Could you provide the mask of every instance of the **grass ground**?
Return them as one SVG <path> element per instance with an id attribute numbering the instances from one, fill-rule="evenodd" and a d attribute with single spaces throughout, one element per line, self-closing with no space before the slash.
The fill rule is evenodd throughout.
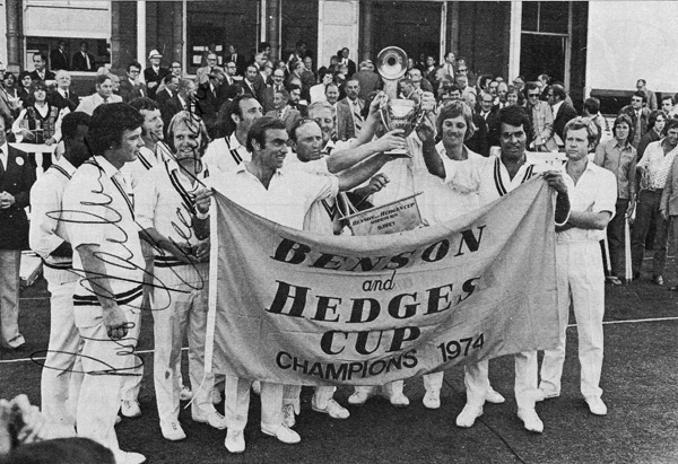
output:
<path id="1" fill-rule="evenodd" d="M 592 417 L 580 396 L 578 366 L 576 355 L 576 329 L 568 328 L 568 344 L 561 397 L 538 404 L 537 409 L 545 425 L 545 433 L 538 435 L 525 432 L 515 414 L 512 359 L 502 358 L 491 361 L 490 375 L 493 386 L 508 398 L 504 405 L 486 405 L 484 414 L 472 429 L 458 429 L 453 421 L 465 402 L 462 370 L 459 366 L 446 372 L 441 409 L 429 412 L 421 404 L 423 389 L 421 379 L 409 379 L 405 390 L 411 401 L 409 408 L 395 410 L 385 399 L 373 398 L 361 407 L 351 407 L 351 418 L 337 422 L 310 409 L 310 389 L 304 389 L 301 414 L 296 429 L 302 436 L 302 444 L 287 446 L 263 435 L 258 429 L 259 401 L 251 401 L 250 424 L 246 430 L 247 452 L 238 456 L 229 455 L 223 446 L 224 432 L 190 421 L 190 411 L 182 410 L 181 419 L 188 436 L 185 442 L 171 443 L 163 440 L 159 432 L 151 376 L 152 354 L 143 354 L 147 367 L 140 398 L 143 414 L 140 419 L 126 419 L 117 428 L 122 448 L 144 453 L 151 463 L 324 463 L 574 463 L 678 463 L 678 294 L 643 280 L 624 287 L 607 287 L 605 338 L 605 359 L 602 382 L 609 413 L 606 417 Z M 40 366 L 26 359 L 34 352 L 46 349 L 49 330 L 49 303 L 43 280 L 22 292 L 20 325 L 28 343 L 19 352 L 0 351 L 0 398 L 7 398 L 26 392 L 33 403 L 39 403 Z M 143 322 L 139 350 L 152 350 L 152 321 L 146 317 Z M 346 387 L 339 389 L 338 398 L 343 405 L 351 389 Z M 676 273 L 667 275 L 672 284 L 678 281 Z M 668 268 L 676 268 L 672 260 Z"/>

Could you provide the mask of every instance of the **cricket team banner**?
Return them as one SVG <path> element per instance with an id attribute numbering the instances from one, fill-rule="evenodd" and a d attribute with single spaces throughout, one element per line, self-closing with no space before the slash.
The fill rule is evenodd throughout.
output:
<path id="1" fill-rule="evenodd" d="M 216 372 L 279 383 L 313 385 L 332 384 L 377 385 L 442 369 L 454 365 L 529 350 L 552 348 L 557 343 L 559 323 L 556 307 L 554 209 L 552 195 L 544 181 L 538 177 L 496 202 L 450 222 L 395 234 L 364 236 L 322 236 L 292 229 L 259 218 L 216 192 L 212 209 L 212 250 L 206 362 Z"/>

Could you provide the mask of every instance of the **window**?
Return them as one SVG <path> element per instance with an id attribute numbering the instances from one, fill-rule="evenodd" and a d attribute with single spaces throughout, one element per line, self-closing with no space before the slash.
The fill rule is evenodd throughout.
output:
<path id="1" fill-rule="evenodd" d="M 47 37 L 26 37 L 26 46 L 25 69 L 29 70 L 33 70 L 33 53 L 41 53 L 47 61 L 48 69 L 55 71 L 64 67 L 58 63 L 65 63 L 65 69 L 71 71 L 85 71 L 81 64 L 84 60 L 76 60 L 75 67 L 73 60 L 74 55 L 80 52 L 80 44 L 84 41 L 87 45 L 87 53 L 93 57 L 93 63 L 90 64 L 94 71 L 105 64 L 110 62 L 110 52 L 109 45 L 105 39 L 79 38 Z M 58 50 L 58 45 L 61 41 L 65 42 L 65 46 L 64 53 L 60 56 L 57 54 Z"/>
<path id="2" fill-rule="evenodd" d="M 568 26 L 569 2 L 550 2 L 522 2 L 522 30 L 528 32 L 533 32 L 559 34 L 568 34 Z"/>

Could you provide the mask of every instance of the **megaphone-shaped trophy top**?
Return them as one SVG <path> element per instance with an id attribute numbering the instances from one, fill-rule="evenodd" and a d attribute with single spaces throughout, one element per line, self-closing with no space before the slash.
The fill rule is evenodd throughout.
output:
<path id="1" fill-rule="evenodd" d="M 377 59 L 377 68 L 378 72 L 384 80 L 397 80 L 404 76 L 407 71 L 407 55 L 405 51 L 397 46 L 384 47 L 378 54 Z"/>

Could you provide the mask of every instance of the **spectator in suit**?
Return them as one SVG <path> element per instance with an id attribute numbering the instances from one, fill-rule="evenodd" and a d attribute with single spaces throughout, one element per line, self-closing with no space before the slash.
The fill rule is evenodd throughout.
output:
<path id="1" fill-rule="evenodd" d="M 225 58 L 225 63 L 232 62 L 236 64 L 236 71 L 238 75 L 243 75 L 246 70 L 246 61 L 244 56 L 239 53 L 234 45 L 230 44 L 227 48 L 228 55 Z"/>
<path id="2" fill-rule="evenodd" d="M 122 102 L 122 97 L 113 94 L 113 83 L 110 75 L 103 74 L 96 77 L 96 91 L 91 95 L 83 98 L 75 111 L 82 111 L 91 116 L 95 109 L 99 106 L 103 104 Z"/>
<path id="3" fill-rule="evenodd" d="M 161 114 L 165 129 L 168 128 L 172 117 L 183 109 L 183 105 L 178 96 L 178 91 L 180 80 L 177 76 L 170 74 L 163 79 L 163 88 L 156 93 L 156 100 L 160 109 Z"/>
<path id="4" fill-rule="evenodd" d="M 338 139 L 343 141 L 357 137 L 362 127 L 364 120 L 362 113 L 365 106 L 365 101 L 359 98 L 360 86 L 359 82 L 355 79 L 351 79 L 346 82 L 346 97 L 337 103 L 337 135 Z"/>
<path id="5" fill-rule="evenodd" d="M 30 73 L 31 78 L 35 81 L 47 81 L 54 80 L 55 76 L 53 72 L 49 71 L 46 66 L 45 58 L 39 53 L 34 53 L 32 58 L 35 70 Z"/>
<path id="6" fill-rule="evenodd" d="M 96 68 L 94 56 L 88 52 L 88 45 L 86 41 L 82 41 L 80 44 L 80 50 L 73 55 L 71 61 L 71 69 L 75 71 L 81 71 L 94 72 Z"/>
<path id="7" fill-rule="evenodd" d="M 525 86 L 526 101 L 526 107 L 532 128 L 532 136 L 528 146 L 530 150 L 535 151 L 544 152 L 557 151 L 558 146 L 553 137 L 554 131 L 554 124 L 553 113 L 548 103 L 539 99 L 541 93 L 536 82 L 528 82 Z"/>
<path id="8" fill-rule="evenodd" d="M 675 102 L 673 97 L 670 95 L 664 95 L 666 96 L 662 96 L 661 101 L 661 108 L 660 108 L 664 113 L 666 116 L 671 117 L 673 116 L 673 110 Z"/>
<path id="9" fill-rule="evenodd" d="M 383 85 L 380 76 L 374 72 L 374 66 L 371 60 L 365 60 L 360 63 L 359 71 L 352 76 L 352 78 L 358 80 L 360 87 L 360 92 L 359 97 L 366 101 L 370 94 L 382 88 Z"/>
<path id="10" fill-rule="evenodd" d="M 319 71 L 320 83 L 313 86 L 309 89 L 310 99 L 310 103 L 314 103 L 318 101 L 326 101 L 326 97 L 325 92 L 328 85 L 333 82 L 333 74 L 326 69 L 322 69 Z M 355 75 L 358 76 L 359 72 Z"/>
<path id="11" fill-rule="evenodd" d="M 631 143 L 637 150 L 641 139 L 648 129 L 650 110 L 644 105 L 647 97 L 645 91 L 637 91 L 632 95 L 630 105 L 626 105 L 620 110 L 619 114 L 626 114 L 630 116 L 633 124 L 634 134 Z"/>
<path id="12" fill-rule="evenodd" d="M 219 90 L 221 83 L 219 71 L 212 71 L 209 75 L 209 79 L 206 83 L 199 85 L 196 95 L 196 113 L 205 123 L 209 134 L 212 139 L 217 138 L 219 129 L 217 123 L 217 112 L 222 103 L 219 96 Z"/>
<path id="13" fill-rule="evenodd" d="M 139 81 L 141 70 L 141 64 L 135 61 L 129 64 L 126 71 L 126 78 L 120 83 L 119 94 L 125 104 L 137 98 L 148 96 L 148 91 L 145 85 Z"/>
<path id="14" fill-rule="evenodd" d="M 64 108 L 68 108 L 70 112 L 75 111 L 79 103 L 79 96 L 70 90 L 71 78 L 69 72 L 65 70 L 60 70 L 55 73 L 57 85 L 56 89 L 51 92 L 48 97 L 48 100 L 50 104 L 61 109 Z"/>
<path id="15" fill-rule="evenodd" d="M 566 123 L 577 116 L 576 110 L 566 101 L 567 95 L 563 86 L 557 83 L 550 86 L 547 90 L 547 96 L 552 109 L 553 119 L 553 130 L 560 140 L 556 139 L 558 146 L 564 146 L 563 132 Z"/>
<path id="16" fill-rule="evenodd" d="M 636 85 L 636 89 L 639 91 L 643 91 L 646 95 L 646 100 L 647 106 L 651 111 L 658 110 L 657 98 L 655 92 L 647 88 L 647 84 L 645 79 L 638 79 Z"/>
<path id="17" fill-rule="evenodd" d="M 262 99 L 261 104 L 265 113 L 275 109 L 274 99 L 276 91 L 277 93 L 284 89 L 283 80 L 284 82 L 284 71 L 280 69 L 273 70 L 272 76 L 273 84 L 265 88 L 262 94 Z M 323 96 L 324 98 L 324 91 Z"/>
<path id="18" fill-rule="evenodd" d="M 241 83 L 240 86 L 244 95 L 248 95 L 255 98 L 261 102 L 261 98 L 264 88 L 264 84 L 259 75 L 257 69 L 255 65 L 252 64 L 247 66 L 246 71 L 245 77 Z"/>
<path id="19" fill-rule="evenodd" d="M 240 88 L 240 83 L 238 82 L 236 74 L 237 70 L 236 64 L 232 62 L 228 62 L 225 66 L 225 71 L 220 74 L 224 77 L 219 90 L 219 97 L 221 102 L 235 98 L 239 94 Z"/>
<path id="20" fill-rule="evenodd" d="M 209 75 L 214 69 L 217 65 L 218 59 L 216 53 L 212 52 L 209 52 L 206 57 L 206 65 L 197 69 L 196 72 L 196 81 L 198 85 L 205 84 L 209 79 Z"/>
<path id="21" fill-rule="evenodd" d="M 150 65 L 144 71 L 144 78 L 148 92 L 148 96 L 154 99 L 158 86 L 166 75 L 170 73 L 169 69 L 161 67 L 161 62 L 162 56 L 156 48 L 150 52 L 148 57 Z"/>
<path id="22" fill-rule="evenodd" d="M 284 89 L 275 92 L 274 99 L 275 108 L 264 115 L 267 116 L 274 117 L 283 121 L 288 131 L 294 126 L 297 120 L 301 119 L 301 114 L 294 106 L 294 99 L 300 97 L 300 89 L 297 85 L 289 92 Z M 293 98 L 292 91 L 296 94 Z"/>
<path id="23" fill-rule="evenodd" d="M 170 67 L 170 73 L 174 75 L 180 79 L 183 78 L 183 68 L 181 62 L 175 60 L 171 62 Z"/>
<path id="24" fill-rule="evenodd" d="M 69 70 L 69 60 L 68 55 L 66 51 L 66 45 L 64 40 L 60 40 L 57 47 L 50 52 L 50 67 L 53 71 L 64 70 Z"/>
<path id="25" fill-rule="evenodd" d="M 24 155 L 19 151 L 8 145 L 6 137 L 6 128 L 4 120 L 0 117 L 0 345 L 12 349 L 17 349 L 25 344 L 25 340 L 18 327 L 19 305 L 19 276 L 21 256 L 21 250 L 28 249 L 28 235 L 29 225 L 25 210 L 29 203 L 29 192 L 35 180 L 34 170 Z"/>
<path id="26" fill-rule="evenodd" d="M 343 47 L 339 55 L 340 57 L 340 64 L 344 64 L 348 66 L 347 79 L 355 74 L 357 70 L 355 62 L 349 58 L 350 51 L 347 47 Z"/>

